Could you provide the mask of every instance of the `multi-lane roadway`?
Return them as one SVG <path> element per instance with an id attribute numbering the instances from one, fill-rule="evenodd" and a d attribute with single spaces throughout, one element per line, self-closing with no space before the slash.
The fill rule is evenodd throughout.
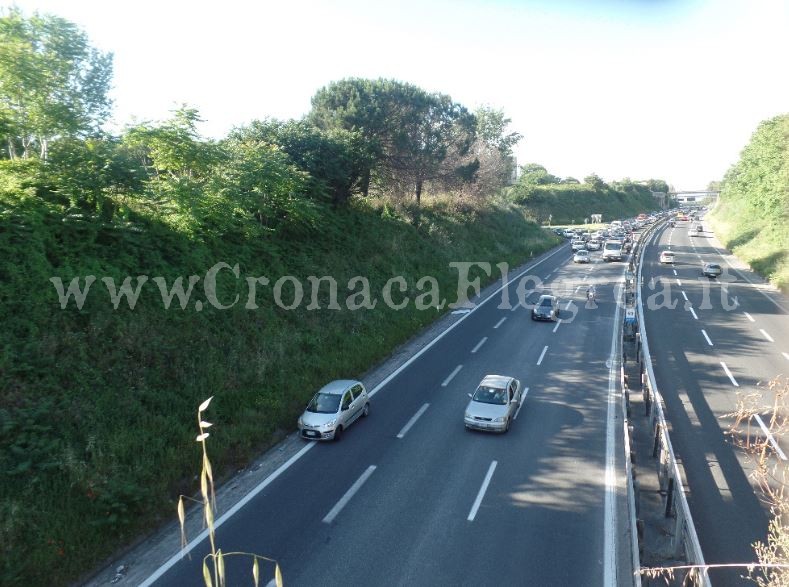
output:
<path id="1" fill-rule="evenodd" d="M 371 415 L 349 428 L 340 443 L 304 444 L 304 448 L 258 493 L 217 528 L 217 543 L 223 550 L 255 553 L 278 560 L 287 585 L 632 585 L 629 526 L 623 481 L 622 418 L 617 385 L 618 349 L 615 326 L 623 317 L 614 300 L 614 288 L 622 279 L 626 263 L 602 263 L 597 252 L 589 265 L 573 265 L 568 245 L 563 245 L 523 269 L 543 283 L 527 297 L 533 303 L 540 293 L 559 293 L 562 313 L 560 322 L 533 323 L 528 308 L 517 305 L 518 274 L 506 287 L 513 307 L 502 307 L 501 285 L 488 290 L 477 305 L 372 391 Z M 468 396 L 487 373 L 515 376 L 527 390 L 509 433 L 498 435 L 467 431 L 462 422 Z M 190 543 L 188 556 L 177 556 L 148 577 L 146 584 L 182 586 L 201 583 L 201 559 L 209 551 L 206 539 Z M 227 560 L 228 585 L 251 585 L 251 562 L 243 557 Z M 597 304 L 588 304 L 584 291 L 591 282 L 597 286 Z M 271 578 L 271 567 L 263 568 L 263 585 Z"/>
<path id="2" fill-rule="evenodd" d="M 644 310 L 655 376 L 665 402 L 674 449 L 684 468 L 691 511 L 707 564 L 749 563 L 755 560 L 752 542 L 766 540 L 769 510 L 759 499 L 760 492 L 749 476 L 754 467 L 727 434 L 737 407 L 738 393 L 754 392 L 758 383 L 789 372 L 789 305 L 785 297 L 769 289 L 739 264 L 716 244 L 710 232 L 692 232 L 690 223 L 678 223 L 675 228 L 666 226 L 654 234 L 645 250 L 642 297 L 647 304 Z M 765 417 L 752 422 L 751 431 L 774 445 L 773 463 L 785 460 L 789 447 L 781 444 L 786 440 L 766 435 Z M 747 569 L 711 571 L 712 585 L 742 585 Z M 720 279 L 711 280 L 701 275 L 702 262 L 717 262 L 724 268 Z M 660 265 L 658 257 L 661 250 L 672 250 L 676 256 L 674 265 Z"/>

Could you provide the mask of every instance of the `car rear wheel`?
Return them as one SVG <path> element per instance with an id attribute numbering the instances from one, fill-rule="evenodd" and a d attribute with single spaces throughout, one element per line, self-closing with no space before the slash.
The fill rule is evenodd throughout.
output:
<path id="1" fill-rule="evenodd" d="M 338 426 L 335 431 L 334 435 L 333 440 L 337 442 L 341 440 L 343 430 L 342 426 Z"/>

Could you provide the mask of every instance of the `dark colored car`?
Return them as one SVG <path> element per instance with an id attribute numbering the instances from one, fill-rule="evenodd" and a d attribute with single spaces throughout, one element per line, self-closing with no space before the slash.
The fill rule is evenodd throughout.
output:
<path id="1" fill-rule="evenodd" d="M 704 262 L 702 268 L 702 275 L 703 275 L 709 278 L 716 278 L 722 274 L 722 269 L 720 265 L 716 263 L 710 263 Z"/>
<path id="2" fill-rule="evenodd" d="M 542 295 L 535 306 L 532 311 L 532 320 L 537 320 L 556 321 L 559 315 L 558 300 L 555 296 L 547 295 Z"/>

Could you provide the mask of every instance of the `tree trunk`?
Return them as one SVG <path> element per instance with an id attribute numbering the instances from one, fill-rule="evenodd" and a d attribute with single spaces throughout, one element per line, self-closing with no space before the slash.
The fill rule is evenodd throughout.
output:
<path id="1" fill-rule="evenodd" d="M 416 181 L 415 190 L 415 194 L 416 200 L 418 207 L 421 205 L 421 195 L 423 187 L 423 182 L 421 179 Z"/>
<path id="2" fill-rule="evenodd" d="M 361 189 L 363 197 L 368 198 L 371 179 L 371 170 L 369 167 L 362 173 L 361 182 Z"/>

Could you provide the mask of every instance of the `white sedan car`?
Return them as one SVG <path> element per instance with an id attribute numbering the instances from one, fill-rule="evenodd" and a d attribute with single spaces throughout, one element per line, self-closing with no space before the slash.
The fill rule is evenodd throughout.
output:
<path id="1" fill-rule="evenodd" d="M 673 264 L 675 259 L 674 253 L 670 251 L 662 251 L 659 258 L 659 262 L 662 264 Z"/>
<path id="2" fill-rule="evenodd" d="M 590 263 L 590 253 L 586 250 L 578 250 L 574 255 L 573 259 L 574 263 Z"/>

